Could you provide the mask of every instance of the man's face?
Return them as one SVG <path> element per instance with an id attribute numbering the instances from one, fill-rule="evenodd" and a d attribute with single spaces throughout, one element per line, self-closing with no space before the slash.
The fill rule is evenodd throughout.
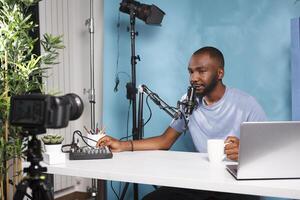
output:
<path id="1" fill-rule="evenodd" d="M 196 90 L 196 94 L 199 96 L 204 96 L 210 93 L 215 88 L 218 83 L 223 77 L 223 70 L 213 58 L 212 60 L 208 54 L 200 54 L 198 55 L 194 55 L 191 57 L 188 69 L 190 76 L 190 83 L 195 86 Z"/>

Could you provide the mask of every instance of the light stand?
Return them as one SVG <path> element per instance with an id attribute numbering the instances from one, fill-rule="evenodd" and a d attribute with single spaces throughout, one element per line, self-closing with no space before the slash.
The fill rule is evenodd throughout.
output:
<path id="1" fill-rule="evenodd" d="M 135 38 L 138 33 L 135 30 L 135 19 L 136 15 L 135 10 L 133 6 L 131 6 L 130 9 L 130 28 L 131 48 L 131 82 L 127 83 L 126 87 L 127 89 L 127 97 L 132 103 L 132 132 L 133 138 L 134 140 L 139 139 L 137 128 L 136 106 L 136 95 L 137 91 L 136 86 L 136 68 L 137 60 L 141 61 L 140 60 L 140 57 L 135 55 Z"/>
<path id="2" fill-rule="evenodd" d="M 94 5 L 94 1 L 90 0 L 90 18 L 86 20 L 86 25 L 88 26 L 90 39 L 90 88 L 88 92 L 89 92 L 89 99 L 91 111 L 91 128 L 92 130 L 96 130 L 95 123 L 95 102 L 96 104 L 95 97 L 95 91 L 94 70 L 94 13 L 93 9 Z M 90 190 L 92 198 L 93 199 L 106 199 L 107 194 L 106 187 L 106 181 L 104 180 L 98 180 L 92 179 L 92 186 Z"/>
<path id="3" fill-rule="evenodd" d="M 137 126 L 137 101 L 136 96 L 137 92 L 136 83 L 136 68 L 137 60 L 141 61 L 140 60 L 140 56 L 135 54 L 135 39 L 138 34 L 135 29 L 135 21 L 136 17 L 142 20 L 147 24 L 160 25 L 161 22 L 165 13 L 154 5 L 150 5 L 142 4 L 136 1 L 132 0 L 123 0 L 120 4 L 120 11 L 126 13 L 130 15 L 130 26 L 131 50 L 131 82 L 126 84 L 127 92 L 127 98 L 132 104 L 132 134 L 133 140 L 137 140 L 142 139 L 142 126 Z M 133 185 L 134 195 L 134 200 L 138 200 L 138 184 L 134 183 Z M 129 183 L 126 183 L 121 196 L 122 200 L 125 196 Z M 142 113 L 138 113 L 139 116 L 142 116 Z"/>
<path id="4" fill-rule="evenodd" d="M 94 6 L 93 0 L 90 0 L 90 18 L 86 21 L 86 25 L 88 25 L 90 36 L 90 84 L 89 99 L 91 110 L 91 129 L 95 130 L 95 102 L 96 104 L 95 97 L 95 93 L 94 74 L 94 19 L 93 4 Z"/>
<path id="5" fill-rule="evenodd" d="M 138 33 L 135 30 L 135 19 L 136 15 L 135 10 L 133 6 L 130 6 L 130 28 L 131 48 L 131 82 L 127 83 L 126 87 L 127 89 L 127 98 L 131 101 L 132 105 L 132 134 L 133 140 L 137 140 L 141 139 L 140 131 L 138 129 L 137 125 L 136 104 L 137 106 L 136 99 L 136 95 L 137 91 L 136 86 L 136 67 L 137 61 L 138 59 L 140 62 L 140 57 L 135 55 L 135 38 Z M 133 184 L 134 200 L 138 200 L 138 184 L 134 183 Z M 122 200 L 125 196 L 129 183 L 126 183 L 121 196 Z"/>

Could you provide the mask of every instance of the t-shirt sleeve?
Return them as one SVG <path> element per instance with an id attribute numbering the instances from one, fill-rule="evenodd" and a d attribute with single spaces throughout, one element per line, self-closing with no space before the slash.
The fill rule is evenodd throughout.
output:
<path id="1" fill-rule="evenodd" d="M 178 132 L 181 133 L 185 131 L 185 122 L 183 118 L 179 118 L 175 120 L 175 119 L 172 120 L 170 124 L 170 127 L 174 129 Z"/>
<path id="2" fill-rule="evenodd" d="M 184 117 L 185 116 L 182 116 L 177 119 L 173 119 L 170 124 L 170 127 L 174 129 L 178 132 L 181 133 L 185 131 L 186 129 L 186 123 Z M 186 98 L 186 94 L 182 96 L 180 101 L 182 101 Z M 183 110 L 181 107 L 181 112 L 183 112 Z"/>
<path id="3" fill-rule="evenodd" d="M 259 103 L 254 99 L 256 98 L 250 97 L 250 102 L 251 102 L 249 107 L 250 109 L 249 115 L 247 121 L 251 122 L 252 121 L 267 121 L 267 117 L 263 109 Z"/>

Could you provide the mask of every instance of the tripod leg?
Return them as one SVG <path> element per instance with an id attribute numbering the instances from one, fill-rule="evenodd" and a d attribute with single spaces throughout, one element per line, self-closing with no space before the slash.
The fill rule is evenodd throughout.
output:
<path id="1" fill-rule="evenodd" d="M 29 182 L 28 180 L 24 180 L 22 181 L 17 185 L 17 189 L 14 195 L 13 200 L 23 200 L 24 197 L 26 193 L 27 189 L 29 186 Z"/>
<path id="2" fill-rule="evenodd" d="M 106 200 L 107 198 L 107 181 L 103 180 L 99 180 L 101 179 L 97 180 L 97 196 L 96 200 Z"/>
<path id="3" fill-rule="evenodd" d="M 41 181 L 42 182 L 36 182 L 34 188 L 32 188 L 33 198 L 33 200 L 42 200 L 40 199 L 47 200 L 54 200 L 54 195 L 51 189 L 50 190 L 48 186 L 45 182 Z"/>
<path id="4" fill-rule="evenodd" d="M 138 184 L 134 183 L 133 185 L 134 193 L 134 200 L 138 200 Z"/>

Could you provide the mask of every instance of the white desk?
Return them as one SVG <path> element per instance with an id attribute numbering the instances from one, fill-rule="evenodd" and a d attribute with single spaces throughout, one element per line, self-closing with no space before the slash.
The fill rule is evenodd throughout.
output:
<path id="1" fill-rule="evenodd" d="M 169 151 L 141 151 L 137 152 L 130 152 L 114 153 L 113 159 L 93 160 L 69 161 L 65 164 L 51 165 L 41 164 L 49 169 L 47 173 L 74 176 L 89 178 L 128 182 L 185 188 L 213 191 L 256 195 L 289 198 L 300 199 L 300 179 L 286 180 L 272 180 L 250 181 L 236 181 L 227 171 L 224 165 L 214 166 L 209 163 L 206 154 Z"/>

